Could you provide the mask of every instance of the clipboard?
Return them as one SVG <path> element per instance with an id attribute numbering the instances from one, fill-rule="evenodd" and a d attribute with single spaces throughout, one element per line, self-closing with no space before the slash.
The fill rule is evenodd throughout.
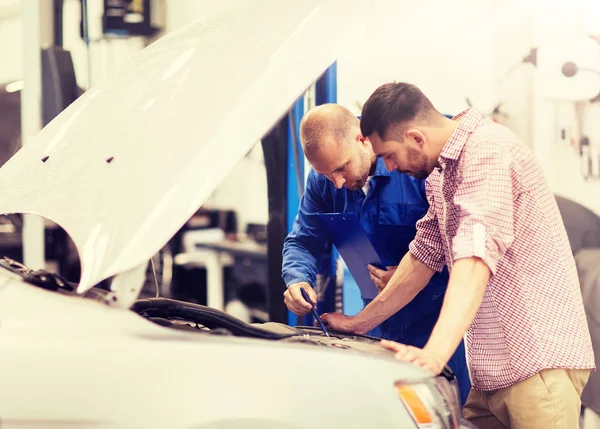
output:
<path id="1" fill-rule="evenodd" d="M 386 266 L 381 262 L 381 258 L 377 253 L 366 233 L 360 224 L 360 221 L 354 213 L 320 213 L 316 215 L 326 228 L 333 243 L 342 257 L 359 288 L 363 298 L 372 299 L 378 294 L 378 290 L 371 280 L 369 271 L 366 265 L 370 264 L 387 271 Z"/>

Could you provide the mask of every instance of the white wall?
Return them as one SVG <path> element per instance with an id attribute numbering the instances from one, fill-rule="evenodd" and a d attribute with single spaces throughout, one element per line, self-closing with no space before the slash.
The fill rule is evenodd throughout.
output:
<path id="1" fill-rule="evenodd" d="M 0 82 L 3 83 L 18 80 L 22 75 L 22 63 L 20 55 L 22 38 L 20 20 L 19 16 L 8 16 L 10 17 L 0 18 Z"/>
<path id="2" fill-rule="evenodd" d="M 377 2 L 371 33 L 366 41 L 338 60 L 338 78 L 339 101 L 357 113 L 361 104 L 378 85 L 387 81 L 407 81 L 418 85 L 441 111 L 454 114 L 466 107 L 465 96 L 476 106 L 488 114 L 496 103 L 502 102 L 502 109 L 509 116 L 501 120 L 533 149 L 544 168 L 547 177 L 554 192 L 577 201 L 600 214 L 600 179 L 585 180 L 580 173 L 580 158 L 568 144 L 558 140 L 562 126 L 576 132 L 574 104 L 545 100 L 539 85 L 539 70 L 535 66 L 521 62 L 531 49 L 547 41 L 549 37 L 581 33 L 591 29 L 600 35 L 600 3 L 596 0 L 509 0 L 502 2 L 464 0 L 460 2 L 448 2 L 433 0 L 414 2 L 385 0 Z M 600 112 L 600 106 L 587 103 L 583 108 L 582 131 L 589 136 L 593 145 L 600 145 L 600 122 L 595 119 Z"/>
<path id="3" fill-rule="evenodd" d="M 3 0 L 0 4 L 0 83 L 5 83 L 20 79 L 22 76 L 22 63 L 21 56 L 22 34 L 20 15 L 19 2 L 12 0 Z"/>
<path id="4" fill-rule="evenodd" d="M 407 81 L 420 87 L 429 97 L 439 110 L 451 114 L 458 113 L 468 107 L 466 97 L 483 110 L 488 111 L 494 103 L 493 92 L 492 54 L 493 39 L 490 30 L 492 19 L 492 0 L 465 0 L 458 2 L 427 0 L 417 2 L 382 0 L 375 3 L 374 14 L 369 35 L 366 40 L 338 60 L 338 80 L 339 102 L 359 113 L 357 105 L 362 104 L 379 84 L 391 81 Z"/>
<path id="5" fill-rule="evenodd" d="M 600 129 L 597 119 L 600 109 L 598 105 L 587 102 L 580 103 L 578 108 L 581 113 L 581 121 L 577 122 L 576 107 L 574 102 L 552 100 L 548 99 L 539 79 L 534 79 L 532 112 L 533 128 L 532 136 L 534 151 L 544 167 L 546 175 L 554 192 L 584 205 L 600 214 L 600 178 L 585 180 L 581 173 L 581 159 L 571 143 L 578 141 L 581 133 L 588 136 L 592 145 L 600 149 Z M 600 23 L 600 4 L 587 0 L 576 2 L 568 0 L 551 0 L 553 8 L 542 2 L 537 2 L 533 22 L 534 44 L 539 45 L 547 44 L 558 35 L 564 37 L 589 34 L 590 30 L 597 30 Z M 563 142 L 560 137 L 561 128 L 569 129 L 569 138 Z M 596 23 L 596 29 L 590 24 Z"/>
<path id="6" fill-rule="evenodd" d="M 584 180 L 580 172 L 581 159 L 569 144 L 559 139 L 561 127 L 568 128 L 575 139 L 579 128 L 600 151 L 600 104 L 583 103 L 580 107 L 583 120 L 577 125 L 574 103 L 545 100 L 539 85 L 539 71 L 535 66 L 521 62 L 531 49 L 545 43 L 551 37 L 574 34 L 600 34 L 600 0 L 507 0 L 503 2 L 465 0 L 460 2 L 429 0 L 418 2 L 384 0 L 377 2 L 371 33 L 366 41 L 338 61 L 338 78 L 339 101 L 357 113 L 361 104 L 376 87 L 386 81 L 407 81 L 418 85 L 444 113 L 455 113 L 465 108 L 464 98 L 468 96 L 477 107 L 488 113 L 498 101 L 508 117 L 500 119 L 532 148 L 541 162 L 553 192 L 579 202 L 600 214 L 600 178 Z"/>
<path id="7" fill-rule="evenodd" d="M 523 59 L 530 51 L 533 45 L 533 29 L 532 22 L 534 11 L 534 6 L 531 1 L 513 0 L 494 4 L 492 25 L 493 37 L 492 72 L 493 78 L 491 82 L 495 101 L 501 103 L 501 110 L 506 113 L 507 117 L 501 117 L 501 122 L 510 128 L 529 146 L 533 146 L 532 137 L 532 86 L 536 68 L 531 64 L 523 63 Z"/>

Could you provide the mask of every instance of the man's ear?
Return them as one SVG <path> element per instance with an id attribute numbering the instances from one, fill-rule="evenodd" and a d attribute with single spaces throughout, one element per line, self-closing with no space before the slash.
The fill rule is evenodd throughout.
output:
<path id="1" fill-rule="evenodd" d="M 363 136 L 361 133 L 358 133 L 356 136 L 356 141 L 361 143 L 364 144 L 365 144 L 369 142 L 368 138 Z"/>
<path id="2" fill-rule="evenodd" d="M 425 137 L 423 133 L 416 129 L 412 128 L 407 130 L 405 133 L 405 140 L 414 144 L 418 145 L 419 147 L 423 147 L 425 141 Z"/>

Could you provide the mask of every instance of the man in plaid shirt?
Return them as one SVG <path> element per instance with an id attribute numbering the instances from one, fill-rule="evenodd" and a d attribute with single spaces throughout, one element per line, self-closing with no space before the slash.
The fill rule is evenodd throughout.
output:
<path id="1" fill-rule="evenodd" d="M 425 286 L 432 275 L 446 265 L 451 273 L 441 313 L 428 342 L 422 349 L 386 341 L 382 345 L 396 352 L 396 357 L 439 373 L 462 339 L 466 338 L 468 364 L 473 387 L 463 411 L 464 416 L 480 427 L 541 428 L 577 428 L 580 411 L 580 395 L 594 366 L 594 357 L 575 266 L 568 240 L 554 197 L 532 152 L 508 128 L 485 119 L 474 107 L 450 119 L 438 112 L 427 97 L 415 86 L 404 83 L 389 83 L 378 88 L 364 105 L 361 120 L 361 133 L 370 139 L 375 153 L 383 159 L 387 167 L 426 180 L 426 192 L 431 208 L 417 224 L 417 234 L 386 288 L 361 313 L 351 318 L 338 313 L 324 315 L 323 320 L 333 328 L 357 332 L 366 332 L 406 305 Z"/>

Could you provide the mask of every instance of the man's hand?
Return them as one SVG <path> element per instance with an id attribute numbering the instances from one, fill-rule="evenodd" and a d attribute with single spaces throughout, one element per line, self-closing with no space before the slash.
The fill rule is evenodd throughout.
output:
<path id="1" fill-rule="evenodd" d="M 284 302 L 289 310 L 297 315 L 301 316 L 311 312 L 312 308 L 310 304 L 304 299 L 299 288 L 304 288 L 312 302 L 315 306 L 317 303 L 317 295 L 313 288 L 306 282 L 301 282 L 290 285 L 284 293 Z"/>
<path id="2" fill-rule="evenodd" d="M 343 332 L 352 333 L 364 334 L 358 325 L 355 317 L 347 316 L 341 313 L 326 313 L 321 315 L 321 319 L 326 326 L 327 327 L 334 330 Z"/>
<path id="3" fill-rule="evenodd" d="M 444 361 L 429 350 L 406 345 L 391 341 L 386 340 L 382 340 L 381 345 L 385 348 L 394 352 L 397 359 L 412 363 L 426 369 L 436 375 L 440 374 L 447 362 Z"/>
<path id="4" fill-rule="evenodd" d="M 384 289 L 391 278 L 395 272 L 398 266 L 388 266 L 386 271 L 378 268 L 370 264 L 369 263 L 368 268 L 370 273 L 370 277 L 372 281 L 376 286 L 379 292 L 380 292 Z"/>
<path id="5" fill-rule="evenodd" d="M 360 312 L 349 320 L 340 315 L 331 316 L 330 323 L 331 328 L 363 334 L 375 328 L 409 303 L 427 284 L 435 271 L 427 266 L 407 251 L 394 273 L 389 273 L 392 277 L 386 287 Z"/>

